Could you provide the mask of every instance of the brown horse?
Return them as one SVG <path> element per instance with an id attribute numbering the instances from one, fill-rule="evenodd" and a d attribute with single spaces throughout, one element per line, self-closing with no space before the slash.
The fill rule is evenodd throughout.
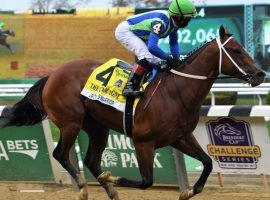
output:
<path id="1" fill-rule="evenodd" d="M 76 181 L 80 189 L 79 198 L 86 200 L 88 195 L 85 182 L 76 168 L 71 165 L 69 158 L 69 152 L 81 128 L 89 135 L 89 146 L 87 154 L 84 160 L 85 164 L 105 189 L 110 199 L 119 199 L 113 185 L 145 189 L 153 185 L 153 162 L 155 149 L 170 145 L 182 152 L 201 161 L 204 166 L 201 176 L 192 188 L 180 194 L 179 199 L 188 199 L 201 192 L 212 169 L 212 160 L 202 149 L 192 133 L 198 123 L 200 108 L 214 81 L 221 71 L 224 74 L 241 78 L 248 82 L 254 87 L 263 82 L 266 75 L 264 71 L 257 67 L 254 61 L 245 50 L 231 35 L 227 30 L 221 27 L 219 37 L 207 43 L 187 58 L 182 65 L 170 72 L 162 72 L 156 77 L 146 90 L 138 105 L 134 118 L 134 125 L 132 133 L 129 137 L 133 140 L 136 151 L 140 173 L 142 177 L 141 181 L 130 180 L 123 177 L 114 177 L 108 172 L 102 172 L 100 165 L 101 157 L 107 142 L 109 128 L 123 133 L 123 114 L 113 108 L 84 97 L 80 93 L 92 71 L 102 63 L 84 60 L 69 62 L 61 67 L 49 76 L 41 79 L 31 88 L 23 99 L 13 106 L 2 111 L 8 120 L 5 126 L 16 125 L 31 125 L 39 122 L 47 115 L 59 128 L 61 133 L 60 140 L 54 151 L 53 155 Z M 149 106 L 144 110 L 144 106 L 159 80 L 159 76 L 163 76 L 163 80 Z"/>

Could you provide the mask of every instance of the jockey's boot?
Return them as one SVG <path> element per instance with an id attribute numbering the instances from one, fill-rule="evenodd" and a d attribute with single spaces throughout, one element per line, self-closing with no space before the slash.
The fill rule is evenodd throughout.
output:
<path id="1" fill-rule="evenodd" d="M 132 96 L 137 97 L 141 95 L 140 87 L 140 83 L 145 71 L 143 67 L 139 65 L 137 65 L 135 70 L 136 71 L 132 72 L 124 89 L 122 94 L 126 97 Z"/>
<path id="2" fill-rule="evenodd" d="M 123 96 L 127 97 L 132 96 L 136 97 L 140 96 L 141 92 L 140 91 L 140 82 L 143 75 L 139 75 L 133 72 L 130 76 L 128 81 L 123 91 Z"/>

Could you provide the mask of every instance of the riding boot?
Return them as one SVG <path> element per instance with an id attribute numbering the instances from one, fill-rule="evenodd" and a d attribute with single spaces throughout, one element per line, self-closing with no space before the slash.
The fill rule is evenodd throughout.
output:
<path id="1" fill-rule="evenodd" d="M 125 87 L 122 94 L 126 97 L 131 96 L 137 97 L 141 95 L 140 87 L 140 83 L 143 76 L 146 70 L 149 67 L 150 63 L 145 59 L 141 59 L 143 60 L 138 60 L 137 64 L 134 68 L 134 70 L 131 74 Z"/>
<path id="2" fill-rule="evenodd" d="M 133 72 L 130 76 L 126 85 L 123 91 L 123 96 L 127 97 L 131 96 L 135 96 L 136 97 L 140 95 L 141 94 L 140 89 L 140 83 L 143 76 L 143 74 L 140 75 L 135 72 Z"/>

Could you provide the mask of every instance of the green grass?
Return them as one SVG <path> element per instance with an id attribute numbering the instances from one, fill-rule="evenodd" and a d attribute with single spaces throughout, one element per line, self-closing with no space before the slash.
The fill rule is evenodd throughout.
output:
<path id="1" fill-rule="evenodd" d="M 52 122 L 51 121 L 50 119 L 50 124 L 52 135 L 53 140 L 54 142 L 58 142 L 58 141 L 60 137 L 60 132 L 58 127 Z"/>
<path id="2" fill-rule="evenodd" d="M 243 95 L 239 96 L 238 94 L 236 105 L 257 105 L 259 104 L 259 100 L 257 96 L 253 95 Z M 261 96 L 263 105 L 266 105 L 266 96 Z"/>

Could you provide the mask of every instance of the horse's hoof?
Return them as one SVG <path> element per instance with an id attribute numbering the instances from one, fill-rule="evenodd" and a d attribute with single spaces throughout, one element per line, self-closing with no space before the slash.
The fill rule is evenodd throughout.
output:
<path id="1" fill-rule="evenodd" d="M 113 184 L 112 183 L 108 183 L 108 188 L 107 193 L 108 195 L 111 200 L 120 200 L 119 195 L 118 197 L 118 193 L 113 186 Z"/>
<path id="2" fill-rule="evenodd" d="M 193 195 L 193 190 L 187 189 L 185 191 L 181 192 L 181 193 L 178 200 L 186 200 L 190 199 Z"/>
<path id="3" fill-rule="evenodd" d="M 110 199 L 113 200 L 120 200 L 120 199 L 117 192 L 116 192 L 115 196 L 112 198 Z"/>
<path id="4" fill-rule="evenodd" d="M 88 200 L 88 197 L 87 186 L 84 186 L 84 187 L 80 189 L 79 193 L 78 200 Z"/>

